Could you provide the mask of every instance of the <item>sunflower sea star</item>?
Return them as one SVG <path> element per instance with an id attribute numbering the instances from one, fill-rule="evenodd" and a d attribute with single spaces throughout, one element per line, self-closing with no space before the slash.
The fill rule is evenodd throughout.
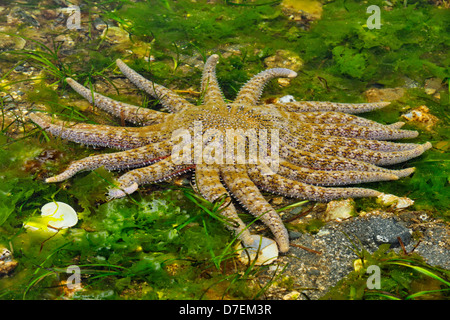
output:
<path id="1" fill-rule="evenodd" d="M 108 147 L 123 150 L 115 153 L 96 155 L 72 162 L 66 170 L 57 176 L 48 178 L 45 182 L 60 182 L 83 170 L 93 170 L 102 166 L 110 170 L 131 170 L 117 178 L 118 187 L 109 191 L 111 198 L 122 197 L 137 190 L 139 185 L 158 182 L 191 170 L 195 171 L 196 188 L 204 198 L 212 202 L 225 198 L 222 214 L 232 223 L 226 224 L 239 238 L 245 246 L 254 246 L 256 241 L 237 214 L 236 208 L 230 200 L 233 195 L 245 208 L 270 228 L 281 252 L 289 251 L 289 240 L 288 233 L 279 215 L 261 194 L 260 189 L 290 197 L 320 201 L 327 201 L 339 198 L 380 196 L 380 192 L 370 189 L 339 186 L 365 182 L 394 180 L 410 175 L 415 169 L 392 170 L 380 167 L 402 162 L 418 156 L 431 147 L 429 142 L 422 145 L 410 143 L 397 143 L 385 141 L 418 136 L 417 131 L 401 130 L 402 123 L 384 125 L 353 115 L 384 107 L 386 102 L 354 104 L 304 101 L 284 103 L 258 104 L 264 85 L 270 80 L 277 77 L 295 78 L 296 72 L 282 68 L 268 69 L 256 75 L 241 88 L 234 102 L 228 104 L 223 97 L 214 72 L 219 56 L 213 54 L 205 63 L 201 84 L 203 96 L 203 105 L 194 105 L 166 88 L 146 79 L 131 69 L 122 60 L 117 60 L 117 65 L 124 75 L 135 85 L 160 101 L 171 113 L 160 112 L 115 101 L 98 93 L 94 93 L 70 78 L 65 80 L 72 88 L 96 106 L 141 127 L 122 127 L 81 124 L 53 119 L 43 114 L 30 114 L 30 119 L 45 130 L 64 139 L 88 145 Z M 259 157 L 254 161 L 239 162 L 237 156 L 232 153 L 226 162 L 198 161 L 198 149 L 208 149 L 213 157 L 219 155 L 229 132 L 241 132 L 227 141 L 227 146 L 234 146 L 234 142 L 243 142 L 245 157 L 251 153 L 250 132 L 261 141 L 268 141 L 273 147 L 268 154 L 266 146 L 258 146 L 265 156 Z M 181 153 L 183 161 L 176 157 L 174 151 L 180 138 L 184 138 L 186 134 L 194 138 Z M 210 148 L 213 141 L 216 148 Z M 277 165 L 273 166 L 275 156 Z"/>

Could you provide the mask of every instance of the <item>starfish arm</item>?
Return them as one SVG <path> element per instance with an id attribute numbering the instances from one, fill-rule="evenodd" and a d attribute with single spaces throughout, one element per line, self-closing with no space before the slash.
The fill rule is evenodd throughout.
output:
<path id="1" fill-rule="evenodd" d="M 354 114 L 367 112 L 383 108 L 391 103 L 389 102 L 361 103 L 341 103 L 331 102 L 309 101 L 297 101 L 293 102 L 270 104 L 266 106 L 273 107 L 282 108 L 287 111 L 294 112 L 326 111 L 331 111 L 347 113 Z"/>
<path id="2" fill-rule="evenodd" d="M 272 174 L 263 174 L 261 170 L 258 166 L 252 165 L 254 166 L 249 166 L 248 172 L 253 181 L 262 189 L 271 192 L 294 198 L 306 199 L 321 202 L 325 202 L 341 198 L 373 197 L 377 197 L 383 193 L 375 190 L 362 188 L 352 188 L 324 187 L 313 186 L 286 178 L 274 173 Z"/>
<path id="3" fill-rule="evenodd" d="M 195 172 L 195 181 L 199 191 L 206 200 L 213 202 L 225 195 L 226 197 L 224 204 L 223 203 L 221 214 L 231 223 L 226 223 L 226 225 L 246 246 L 250 246 L 254 241 L 246 226 L 237 214 L 236 209 L 231 201 L 230 195 L 220 180 L 220 172 L 218 167 L 214 166 L 209 166 L 201 164 L 197 164 Z"/>
<path id="4" fill-rule="evenodd" d="M 410 150 L 416 148 L 418 144 L 412 143 L 402 143 L 386 141 L 371 140 L 347 137 L 342 137 L 322 135 L 311 133 L 307 131 L 300 129 L 297 127 L 289 126 L 289 131 L 292 132 L 292 136 L 296 139 L 303 139 L 309 141 L 312 143 L 326 144 L 327 143 L 337 146 L 345 146 L 364 149 L 379 151 L 397 151 Z M 283 129 L 281 134 L 288 134 Z"/>
<path id="5" fill-rule="evenodd" d="M 218 54 L 214 54 L 209 57 L 206 62 L 203 71 L 202 76 L 201 87 L 201 91 L 203 95 L 203 104 L 213 104 L 219 107 L 221 106 L 225 106 L 224 98 L 217 80 L 216 75 L 215 68 L 219 58 Z"/>
<path id="6" fill-rule="evenodd" d="M 67 140 L 88 145 L 105 147 L 125 150 L 139 147 L 145 144 L 157 142 L 170 138 L 170 135 L 164 132 L 145 130 L 148 128 L 119 127 L 104 125 L 99 125 L 79 124 L 74 122 L 57 120 L 45 115 L 30 114 L 29 118 L 43 129 L 54 135 Z"/>
<path id="7" fill-rule="evenodd" d="M 408 138 L 414 138 L 418 136 L 418 132 L 411 130 L 404 130 L 386 127 L 368 127 L 356 125 L 340 124 L 315 124 L 301 123 L 302 130 L 307 130 L 312 133 L 322 135 L 339 136 L 375 140 L 392 140 Z"/>
<path id="8" fill-rule="evenodd" d="M 97 155 L 88 157 L 72 162 L 67 169 L 58 175 L 46 179 L 46 183 L 61 182 L 73 176 L 80 171 L 89 170 L 94 170 L 103 166 L 104 167 L 109 170 L 121 170 L 148 165 L 163 158 L 169 156 L 172 147 L 167 141 L 150 145 L 148 145 L 138 148 L 114 153 Z"/>
<path id="9" fill-rule="evenodd" d="M 91 103 L 103 110 L 117 117 L 136 124 L 148 125 L 163 122 L 170 115 L 165 113 L 132 105 L 114 100 L 92 91 L 74 80 L 70 78 L 66 78 L 66 82 L 78 93 Z"/>
<path id="10" fill-rule="evenodd" d="M 386 126 L 391 128 L 394 129 L 399 129 L 405 125 L 405 122 L 398 121 L 400 122 L 396 122 L 391 124 L 386 125 Z"/>
<path id="11" fill-rule="evenodd" d="M 428 142 L 422 145 L 416 145 L 415 148 L 403 151 L 393 151 L 389 152 L 368 150 L 345 146 L 337 146 L 330 143 L 312 143 L 308 140 L 295 138 L 291 135 L 287 134 L 283 134 L 280 139 L 292 147 L 304 151 L 320 155 L 329 155 L 358 160 L 377 165 L 390 165 L 406 161 L 419 156 L 431 147 L 431 143 Z"/>
<path id="12" fill-rule="evenodd" d="M 362 161 L 331 155 L 320 155 L 302 150 L 296 149 L 284 143 L 280 143 L 280 157 L 290 162 L 299 166 L 315 170 L 338 171 L 362 171 L 381 172 L 390 173 L 390 170 Z"/>
<path id="13" fill-rule="evenodd" d="M 307 184 L 325 186 L 334 186 L 381 181 L 396 180 L 400 178 L 394 173 L 398 173 L 394 170 L 390 172 L 375 172 L 353 171 L 334 171 L 314 170 L 307 168 L 301 167 L 284 160 L 281 160 L 276 172 L 281 176 Z M 412 173 L 410 169 L 408 173 Z"/>
<path id="14" fill-rule="evenodd" d="M 111 189 L 108 195 L 112 198 L 119 198 L 132 193 L 138 189 L 139 185 L 164 181 L 193 169 L 195 166 L 191 164 L 174 164 L 170 156 L 162 160 L 154 163 L 148 166 L 130 171 L 119 177 L 118 181 L 119 185 L 118 188 Z"/>
<path id="15" fill-rule="evenodd" d="M 379 127 L 398 128 L 405 124 L 404 122 L 400 122 L 388 125 L 384 125 L 372 120 L 367 119 L 350 114 L 345 113 L 341 112 L 287 112 L 287 116 L 294 121 L 299 121 L 308 123 L 323 124 L 350 124 L 369 127 Z"/>
<path id="16" fill-rule="evenodd" d="M 277 242 L 280 252 L 287 252 L 289 249 L 289 238 L 288 233 L 279 215 L 265 199 L 256 186 L 248 176 L 246 172 L 245 166 L 240 165 L 236 166 L 228 165 L 221 167 L 221 175 L 225 185 L 226 185 L 231 192 L 250 213 L 261 220 L 265 225 L 269 227 Z"/>
<path id="17" fill-rule="evenodd" d="M 133 83 L 139 88 L 145 91 L 149 94 L 155 98 L 159 99 L 162 105 L 167 108 L 172 112 L 178 112 L 187 107 L 192 107 L 193 105 L 175 93 L 171 90 L 146 79 L 142 76 L 129 67 L 122 61 L 120 59 L 116 60 L 117 65 L 123 74 Z"/>
<path id="18" fill-rule="evenodd" d="M 240 89 L 234 102 L 236 104 L 249 104 L 253 105 L 257 104 L 260 98 L 263 91 L 265 85 L 272 79 L 280 77 L 293 78 L 297 76 L 297 73 L 289 69 L 283 68 L 271 68 L 273 69 L 268 69 L 259 73 L 252 78 Z"/>

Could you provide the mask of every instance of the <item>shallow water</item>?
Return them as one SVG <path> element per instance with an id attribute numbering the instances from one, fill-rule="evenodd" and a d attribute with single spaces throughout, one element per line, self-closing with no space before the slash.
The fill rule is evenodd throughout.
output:
<path id="1" fill-rule="evenodd" d="M 44 184 L 43 179 L 64 169 L 71 160 L 112 150 L 91 149 L 48 136 L 23 119 L 30 110 L 44 110 L 78 122 L 123 125 L 120 121 L 92 107 L 65 84 L 63 78 L 70 76 L 115 99 L 159 110 L 160 104 L 126 83 L 114 65 L 117 58 L 126 59 L 135 70 L 163 85 L 177 89 L 179 94 L 195 104 L 199 101 L 201 72 L 204 59 L 215 52 L 221 55 L 217 75 L 226 98 L 232 100 L 241 86 L 253 75 L 267 68 L 282 66 L 295 70 L 299 75 L 293 80 L 274 80 L 266 87 L 262 100 L 268 102 L 277 97 L 292 95 L 298 100 L 361 102 L 385 99 L 393 102 L 386 108 L 363 116 L 384 123 L 405 121 L 407 129 L 419 130 L 420 135 L 411 142 L 422 143 L 429 140 L 434 146 L 427 153 L 395 168 L 415 166 L 417 170 L 413 176 L 396 181 L 370 184 L 371 188 L 413 199 L 415 203 L 412 209 L 448 221 L 449 217 L 449 71 L 450 10 L 436 0 L 436 4 L 408 1 L 406 8 L 403 1 L 372 1 L 380 10 L 380 28 L 376 28 L 376 19 L 360 1 L 286 1 L 282 3 L 262 1 L 214 1 L 84 2 L 71 7 L 63 1 L 15 1 L 0 6 L 0 87 L 2 122 L 0 175 L 4 182 L 0 187 L 0 245 L 10 250 L 18 264 L 9 276 L 0 279 L 0 298 L 5 299 L 63 299 L 68 298 L 129 299 L 216 299 L 225 298 L 244 299 L 265 297 L 257 279 L 269 267 L 245 267 L 234 261 L 232 238 L 220 223 L 190 200 L 189 174 L 169 183 L 146 186 L 130 198 L 108 201 L 106 191 L 117 174 L 102 169 L 79 174 L 67 181 L 57 184 Z M 24 230 L 23 223 L 39 215 L 41 206 L 53 200 L 69 203 L 79 213 L 79 222 L 75 227 L 51 236 Z M 82 290 L 66 290 L 71 273 L 66 271 L 69 265 L 78 265 L 82 270 Z M 380 207 L 373 199 L 357 200 L 357 210 L 371 210 Z M 419 118 L 410 118 L 411 111 L 423 106 Z M 291 202 L 281 199 L 278 208 Z M 245 222 L 252 221 L 246 213 L 242 212 Z"/>

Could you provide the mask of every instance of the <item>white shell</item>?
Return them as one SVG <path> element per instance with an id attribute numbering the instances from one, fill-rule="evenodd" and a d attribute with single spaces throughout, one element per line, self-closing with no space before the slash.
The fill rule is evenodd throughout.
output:
<path id="1" fill-rule="evenodd" d="M 44 205 L 41 209 L 41 217 L 51 217 L 57 220 L 52 220 L 48 222 L 48 226 L 57 229 L 63 229 L 71 227 L 77 224 L 78 220 L 77 213 L 72 207 L 65 203 L 61 202 L 51 202 Z"/>
<path id="2" fill-rule="evenodd" d="M 382 204 L 386 206 L 391 206 L 397 209 L 403 209 L 408 207 L 414 204 L 414 201 L 406 197 L 400 197 L 390 194 L 380 194 L 382 195 L 378 196 L 378 201 Z"/>
<path id="3" fill-rule="evenodd" d="M 327 205 L 326 211 L 324 217 L 324 221 L 336 221 L 334 220 L 341 221 L 350 218 L 355 210 L 355 202 L 351 199 L 346 199 L 342 200 L 338 200 L 330 201 Z"/>
<path id="4" fill-rule="evenodd" d="M 283 103 L 293 102 L 297 101 L 295 99 L 292 95 L 287 95 L 285 96 L 284 96 L 278 99 L 278 102 Z"/>
<path id="5" fill-rule="evenodd" d="M 250 236 L 255 240 L 250 246 L 245 246 L 239 245 L 238 250 L 238 254 L 239 260 L 245 264 L 251 263 L 254 261 L 255 265 L 266 265 L 274 262 L 278 257 L 278 247 L 275 241 L 271 239 L 257 235 Z"/>

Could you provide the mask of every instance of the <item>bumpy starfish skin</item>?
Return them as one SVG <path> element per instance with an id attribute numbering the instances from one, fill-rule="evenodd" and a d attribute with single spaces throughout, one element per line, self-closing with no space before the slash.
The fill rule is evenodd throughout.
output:
<path id="1" fill-rule="evenodd" d="M 66 81 L 73 89 L 89 101 L 98 107 L 116 116 L 124 119 L 135 124 L 148 125 L 165 121 L 171 115 L 164 113 L 139 107 L 121 102 L 119 102 L 92 91 L 86 88 L 71 78 L 67 78 Z"/>
<path id="2" fill-rule="evenodd" d="M 228 228 L 247 246 L 254 246 L 254 239 L 238 215 L 231 200 L 232 196 L 246 209 L 270 228 L 281 252 L 289 250 L 288 233 L 279 215 L 261 194 L 260 189 L 296 198 L 324 201 L 341 198 L 379 196 L 380 192 L 371 189 L 337 186 L 376 181 L 396 180 L 410 175 L 415 169 L 390 170 L 379 166 L 403 162 L 418 156 L 431 147 L 430 142 L 422 145 L 385 141 L 416 137 L 418 132 L 399 129 L 404 123 L 385 125 L 353 115 L 387 106 L 385 102 L 354 104 L 306 101 L 260 105 L 258 101 L 267 82 L 276 77 L 295 78 L 296 72 L 282 68 L 268 69 L 256 75 L 241 88 L 234 102 L 226 103 L 214 72 L 219 56 L 213 54 L 205 63 L 201 84 L 203 103 L 198 107 L 166 88 L 142 77 L 120 60 L 116 63 L 124 75 L 138 87 L 159 100 L 171 113 L 159 112 L 116 101 L 95 92 L 68 78 L 67 82 L 73 89 L 102 110 L 142 127 L 121 127 L 81 124 L 53 119 L 49 116 L 30 114 L 31 120 L 47 131 L 64 139 L 88 145 L 108 147 L 123 150 L 118 152 L 93 156 L 75 161 L 62 173 L 45 181 L 50 182 L 62 181 L 83 170 L 92 170 L 103 166 L 110 170 L 130 170 L 117 179 L 117 188 L 110 190 L 111 198 L 122 197 L 137 190 L 139 185 L 158 182 L 191 170 L 195 170 L 194 180 L 199 193 L 210 202 L 222 201 L 220 207 Z"/>

